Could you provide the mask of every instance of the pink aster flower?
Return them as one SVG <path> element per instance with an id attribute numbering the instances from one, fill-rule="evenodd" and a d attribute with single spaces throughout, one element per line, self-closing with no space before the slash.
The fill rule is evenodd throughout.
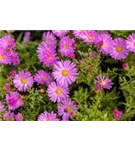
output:
<path id="1" fill-rule="evenodd" d="M 53 112 L 50 113 L 46 111 L 45 112 L 40 114 L 38 118 L 38 121 L 59 121 L 59 119 L 57 118 L 55 113 Z"/>
<path id="2" fill-rule="evenodd" d="M 4 121 L 14 121 L 14 116 L 15 116 L 13 112 L 8 111 L 4 113 L 3 117 Z"/>
<path id="3" fill-rule="evenodd" d="M 18 66 L 20 64 L 20 60 L 19 57 L 18 52 L 14 51 L 15 50 L 10 50 L 10 54 L 9 52 L 10 57 L 10 61 L 14 66 Z"/>
<path id="4" fill-rule="evenodd" d="M 0 49 L 0 64 L 11 64 L 9 55 L 2 49 Z"/>
<path id="5" fill-rule="evenodd" d="M 34 79 L 37 83 L 42 85 L 45 84 L 48 86 L 53 80 L 53 79 L 50 74 L 51 73 L 48 73 L 43 70 L 39 70 L 34 77 Z"/>
<path id="6" fill-rule="evenodd" d="M 5 84 L 3 88 L 6 92 L 9 92 L 10 90 L 10 85 L 9 84 Z"/>
<path id="7" fill-rule="evenodd" d="M 96 31 L 92 30 L 86 30 L 82 36 L 83 41 L 89 44 L 91 44 L 95 42 L 97 37 L 97 35 Z"/>
<path id="8" fill-rule="evenodd" d="M 77 111 L 78 107 L 77 106 L 73 101 L 69 100 L 64 100 L 60 102 L 58 108 L 58 113 L 61 117 L 62 115 L 63 120 L 65 120 L 65 121 L 69 119 L 69 117 L 74 117 Z"/>
<path id="9" fill-rule="evenodd" d="M 26 71 L 20 71 L 19 73 L 15 75 L 13 82 L 15 87 L 20 91 L 24 91 L 25 92 L 26 91 L 33 86 L 33 81 L 34 83 L 33 78 L 34 77 L 32 77 L 30 72 Z"/>
<path id="10" fill-rule="evenodd" d="M 97 76 L 96 80 L 95 80 L 98 86 L 104 89 L 108 89 L 108 90 L 112 88 L 112 84 L 113 84 L 111 80 L 109 78 L 101 76 L 100 74 L 99 76 Z"/>
<path id="11" fill-rule="evenodd" d="M 58 37 L 60 37 L 60 38 L 66 35 L 69 31 L 70 30 L 52 30 L 52 33 Z"/>
<path id="12" fill-rule="evenodd" d="M 11 49 L 15 47 L 15 40 L 9 35 L 8 35 L 4 36 L 4 37 L 0 39 L 0 48 L 5 49 L 3 50 Z"/>
<path id="13" fill-rule="evenodd" d="M 44 53 L 42 52 L 50 51 L 54 51 L 55 53 L 55 50 L 53 46 L 51 45 L 49 45 L 43 41 L 43 42 L 40 43 L 37 49 L 37 53 L 38 55 Z"/>
<path id="14" fill-rule="evenodd" d="M 49 97 L 51 101 L 56 102 L 56 101 L 59 102 L 64 99 L 67 99 L 69 96 L 69 91 L 68 87 L 64 86 L 65 85 L 58 84 L 54 82 L 52 82 L 48 87 L 47 92 Z"/>
<path id="15" fill-rule="evenodd" d="M 60 41 L 59 46 L 60 46 L 60 50 L 59 50 L 62 56 L 68 56 L 72 53 L 74 53 L 75 49 L 75 41 L 67 36 L 63 37 Z"/>
<path id="16" fill-rule="evenodd" d="M 98 46 L 100 46 L 99 52 L 103 53 L 104 54 L 109 54 L 112 48 L 112 43 L 113 41 L 111 37 L 108 33 L 101 33 L 103 34 L 99 34 L 97 37 L 96 42 Z"/>
<path id="17" fill-rule="evenodd" d="M 126 41 L 127 49 L 131 52 L 135 53 L 135 33 L 134 33 L 130 35 Z"/>
<path id="18" fill-rule="evenodd" d="M 113 114 L 115 119 L 118 120 L 120 120 L 122 116 L 122 112 L 120 112 L 117 108 L 113 110 Z"/>
<path id="19" fill-rule="evenodd" d="M 52 33 L 48 32 L 44 32 L 43 36 L 43 40 L 42 38 L 43 42 L 45 42 L 47 46 L 52 47 L 54 49 L 56 49 L 56 39 L 54 35 Z"/>
<path id="20" fill-rule="evenodd" d="M 81 39 L 83 38 L 85 30 L 74 30 L 73 33 L 76 38 Z"/>
<path id="21" fill-rule="evenodd" d="M 10 74 L 13 78 L 16 74 L 16 70 L 11 70 L 10 73 Z"/>
<path id="22" fill-rule="evenodd" d="M 0 112 L 4 112 L 5 110 L 5 108 L 2 102 L 0 102 Z"/>
<path id="23" fill-rule="evenodd" d="M 17 113 L 19 114 L 15 115 L 15 121 L 23 121 L 23 117 L 22 113 Z"/>
<path id="24" fill-rule="evenodd" d="M 67 61 L 59 61 L 55 66 L 54 64 L 54 69 L 52 75 L 53 73 L 53 76 L 59 84 L 67 86 L 73 83 L 73 81 L 74 83 L 77 77 L 77 69 L 75 65 L 70 61 L 66 60 Z"/>
<path id="25" fill-rule="evenodd" d="M 42 42 L 39 46 L 37 50 L 38 57 L 40 61 L 41 62 L 48 67 L 53 66 L 57 61 L 57 57 L 55 52 L 53 48 L 49 46 L 46 45 L 46 43 Z"/>
<path id="26" fill-rule="evenodd" d="M 111 52 L 110 53 L 111 57 L 115 59 L 115 60 L 119 60 L 124 59 L 126 58 L 129 52 L 126 47 L 126 43 L 124 39 L 120 38 L 116 38 L 113 42 L 113 46 Z"/>
<path id="27" fill-rule="evenodd" d="M 17 92 L 11 92 L 8 94 L 6 94 L 6 98 L 5 99 L 8 105 L 9 110 L 14 110 L 22 106 L 23 104 L 22 96 Z"/>
<path id="28" fill-rule="evenodd" d="M 30 41 L 30 37 L 31 33 L 29 32 L 25 32 L 23 39 L 24 44 L 26 44 Z"/>

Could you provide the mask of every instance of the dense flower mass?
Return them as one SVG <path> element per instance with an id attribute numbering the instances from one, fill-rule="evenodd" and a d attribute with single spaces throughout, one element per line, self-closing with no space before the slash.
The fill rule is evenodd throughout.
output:
<path id="1" fill-rule="evenodd" d="M 8 64 L 16 66 L 20 64 L 20 61 L 19 56 L 17 51 L 13 50 L 13 49 L 15 46 L 15 40 L 8 35 L 4 36 L 4 37 L 0 39 L 0 64 Z"/>
<path id="2" fill-rule="evenodd" d="M 70 121 L 109 120 L 118 120 L 135 120 L 135 74 L 135 31 L 122 31 L 106 30 L 102 31 L 88 30 L 74 30 L 72 31 L 68 30 L 30 31 L 17 31 L 1 31 L 0 34 L 0 120 L 7 121 Z"/>

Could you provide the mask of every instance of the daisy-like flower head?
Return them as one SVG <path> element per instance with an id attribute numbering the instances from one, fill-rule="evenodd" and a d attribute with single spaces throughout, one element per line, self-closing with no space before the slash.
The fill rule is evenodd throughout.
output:
<path id="1" fill-rule="evenodd" d="M 50 50 L 46 51 L 44 51 L 40 56 L 40 61 L 45 65 L 48 67 L 53 66 L 55 63 L 56 65 L 57 59 L 57 57 L 55 52 Z"/>
<path id="2" fill-rule="evenodd" d="M 99 46 L 100 46 L 99 52 L 103 53 L 104 54 L 109 54 L 112 48 L 112 43 L 113 41 L 111 37 L 108 33 L 102 33 L 98 35 L 96 40 L 96 44 Z"/>
<path id="3" fill-rule="evenodd" d="M 26 44 L 30 41 L 30 37 L 31 33 L 29 32 L 25 32 L 23 39 L 24 44 Z"/>
<path id="4" fill-rule="evenodd" d="M 19 57 L 18 52 L 14 51 L 15 50 L 10 50 L 10 55 L 9 53 L 10 57 L 10 61 L 14 66 L 18 66 L 20 64 L 20 60 Z"/>
<path id="5" fill-rule="evenodd" d="M 69 117 L 74 117 L 78 109 L 77 105 L 72 101 L 70 100 L 64 100 L 60 102 L 58 108 L 58 113 L 61 117 L 62 115 L 63 120 L 65 120 L 65 121 L 69 119 Z"/>
<path id="6" fill-rule="evenodd" d="M 23 117 L 22 113 L 17 113 L 19 114 L 15 115 L 15 121 L 23 121 Z"/>
<path id="7" fill-rule="evenodd" d="M 17 74 L 15 76 L 13 82 L 15 87 L 20 91 L 24 91 L 25 92 L 26 91 L 33 86 L 33 77 L 32 77 L 30 72 L 26 71 L 22 70 L 24 71 L 21 71 Z"/>
<path id="8" fill-rule="evenodd" d="M 73 83 L 73 81 L 74 83 L 77 77 L 77 69 L 75 65 L 70 61 L 66 60 L 67 61 L 59 61 L 55 66 L 54 64 L 54 69 L 52 75 L 53 73 L 53 76 L 59 84 L 67 86 Z"/>
<path id="9" fill-rule="evenodd" d="M 49 67 L 54 65 L 57 61 L 57 57 L 55 51 L 52 47 L 48 46 L 47 46 L 45 42 L 42 42 L 39 46 L 37 50 L 38 57 L 40 61 L 41 62 L 45 65 Z"/>
<path id="10" fill-rule="evenodd" d="M 109 78 L 101 76 L 100 74 L 99 76 L 97 76 L 96 80 L 95 80 L 98 86 L 104 89 L 108 89 L 108 90 L 112 88 L 112 84 L 113 84 L 111 80 Z"/>
<path id="11" fill-rule="evenodd" d="M 56 47 L 56 39 L 54 35 L 52 33 L 48 32 L 44 32 L 43 37 L 42 41 L 43 39 L 43 43 L 44 41 L 47 45 L 48 46 L 49 46 L 53 48 L 55 51 Z"/>
<path id="12" fill-rule="evenodd" d="M 0 48 L 5 49 L 3 50 L 8 50 L 14 48 L 15 46 L 15 40 L 9 35 L 8 35 L 4 36 L 4 37 L 0 39 Z"/>
<path id="13" fill-rule="evenodd" d="M 85 30 L 74 30 L 73 33 L 76 38 L 81 39 L 82 39 L 82 38 L 84 35 Z"/>
<path id="14" fill-rule="evenodd" d="M 8 111 L 4 113 L 3 118 L 4 121 L 14 121 L 14 116 L 15 116 L 13 112 Z"/>
<path id="15" fill-rule="evenodd" d="M 126 43 L 124 39 L 120 38 L 116 38 L 113 42 L 113 46 L 111 52 L 110 53 L 111 57 L 115 59 L 115 60 L 119 60 L 124 59 L 126 58 L 129 52 L 126 47 Z"/>
<path id="16" fill-rule="evenodd" d="M 130 35 L 126 41 L 127 49 L 131 52 L 135 53 L 135 33 L 134 33 Z"/>
<path id="17" fill-rule="evenodd" d="M 9 55 L 4 51 L 6 50 L 0 49 L 0 64 L 11 64 L 10 58 Z"/>
<path id="18" fill-rule="evenodd" d="M 89 44 L 91 44 L 95 42 L 97 37 L 97 35 L 96 31 L 92 30 L 86 30 L 82 36 L 83 41 Z"/>
<path id="19" fill-rule="evenodd" d="M 52 33 L 58 37 L 60 37 L 60 38 L 66 35 L 69 31 L 70 30 L 52 30 Z"/>
<path id="20" fill-rule="evenodd" d="M 39 70 L 34 77 L 34 79 L 37 83 L 42 85 L 45 84 L 48 86 L 53 80 L 52 75 L 51 77 L 50 73 L 48 73 L 43 70 Z"/>
<path id="21" fill-rule="evenodd" d="M 22 96 L 17 92 L 10 92 L 8 95 L 7 93 L 5 99 L 8 105 L 9 110 L 14 110 L 22 106 L 23 104 Z"/>
<path id="22" fill-rule="evenodd" d="M 67 36 L 66 36 L 61 39 L 59 44 L 60 48 L 60 52 L 62 56 L 68 56 L 72 53 L 74 53 L 75 49 L 75 41 Z"/>
<path id="23" fill-rule="evenodd" d="M 53 45 L 47 45 L 47 43 L 45 43 L 44 41 L 40 43 L 37 49 L 37 51 L 38 57 L 47 51 L 54 51 L 55 53 L 55 49 L 51 46 Z"/>
<path id="24" fill-rule="evenodd" d="M 38 118 L 38 121 L 59 121 L 59 120 L 54 112 L 48 113 L 50 112 L 45 111 L 45 112 L 40 114 Z"/>
<path id="25" fill-rule="evenodd" d="M 65 85 L 58 84 L 54 82 L 52 82 L 48 87 L 47 92 L 49 97 L 51 101 L 56 102 L 56 101 L 59 102 L 64 99 L 67 99 L 69 96 L 69 91 L 68 87 L 64 86 Z"/>
<path id="26" fill-rule="evenodd" d="M 5 108 L 2 102 L 0 102 L 0 112 L 4 112 L 5 110 Z"/>

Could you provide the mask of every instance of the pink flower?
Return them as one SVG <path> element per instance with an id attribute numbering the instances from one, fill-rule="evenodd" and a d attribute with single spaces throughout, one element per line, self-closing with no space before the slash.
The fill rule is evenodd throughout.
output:
<path id="1" fill-rule="evenodd" d="M 120 120 L 122 116 L 122 112 L 120 112 L 116 107 L 113 111 L 114 118 L 117 120 Z"/>

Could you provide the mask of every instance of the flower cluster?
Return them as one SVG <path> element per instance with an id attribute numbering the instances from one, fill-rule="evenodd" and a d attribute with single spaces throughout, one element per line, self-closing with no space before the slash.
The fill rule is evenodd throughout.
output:
<path id="1" fill-rule="evenodd" d="M 0 65 L 3 67 L 7 67 L 10 71 L 6 78 L 4 72 L 0 70 L 0 76 L 6 81 L 0 81 L 2 84 L 2 96 L 3 101 L 0 102 L 0 119 L 5 120 L 18 121 L 27 120 L 22 112 L 26 109 L 28 111 L 36 111 L 34 118 L 39 121 L 64 121 L 82 119 L 86 120 L 93 117 L 93 115 L 101 116 L 100 119 L 109 117 L 113 120 L 122 120 L 124 109 L 121 111 L 118 110 L 120 103 L 119 93 L 123 96 L 132 94 L 127 94 L 129 91 L 125 94 L 122 90 L 126 88 L 120 87 L 129 83 L 129 80 L 135 75 L 134 70 L 134 66 L 131 71 L 128 62 L 129 55 L 135 54 L 135 33 L 128 35 L 126 39 L 121 36 L 113 36 L 110 31 L 79 30 L 70 31 L 68 30 L 53 30 L 51 31 L 45 31 L 38 42 L 38 40 L 33 44 L 30 40 L 32 36 L 30 32 L 25 32 L 20 45 L 14 40 L 13 33 L 9 35 L 5 34 L 0 40 Z M 23 57 L 18 58 L 26 51 L 26 57 L 29 57 L 29 60 L 22 59 Z M 110 108 L 105 113 L 104 109 L 106 105 L 110 105 Z M 119 92 L 115 99 L 113 94 L 115 90 Z M 110 99 L 112 95 L 112 101 L 108 102 L 106 99 Z M 115 68 L 113 63 L 116 63 L 117 67 Z M 121 78 L 124 73 L 125 78 Z M 33 99 L 32 94 L 36 96 Z M 129 98 L 122 101 L 128 101 Z M 110 63 L 109 67 L 105 66 Z M 133 82 L 131 86 L 135 86 Z M 122 79 L 125 82 L 122 84 Z M 104 104 L 101 103 L 103 99 Z M 18 49 L 19 45 L 21 49 Z M 26 63 L 27 61 L 32 63 Z"/>
<path id="2" fill-rule="evenodd" d="M 20 60 L 19 57 L 18 52 L 14 50 L 15 44 L 15 40 L 9 35 L 8 35 L 4 36 L 4 37 L 0 39 L 0 64 L 10 64 L 16 66 L 20 64 Z"/>

